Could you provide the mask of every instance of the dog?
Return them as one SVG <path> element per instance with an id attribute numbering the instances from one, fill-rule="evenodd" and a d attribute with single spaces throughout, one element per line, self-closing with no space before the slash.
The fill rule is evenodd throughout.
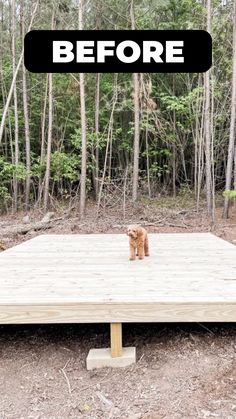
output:
<path id="1" fill-rule="evenodd" d="M 135 260 L 136 256 L 137 255 L 139 259 L 144 259 L 144 256 L 149 256 L 149 248 L 147 231 L 142 227 L 139 225 L 129 225 L 127 229 L 127 235 L 129 236 L 130 256 L 129 260 Z"/>

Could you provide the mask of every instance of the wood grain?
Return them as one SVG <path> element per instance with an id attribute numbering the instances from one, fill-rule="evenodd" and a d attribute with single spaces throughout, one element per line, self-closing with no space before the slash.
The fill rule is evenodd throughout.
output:
<path id="1" fill-rule="evenodd" d="M 236 247 L 229 243 L 211 234 L 199 233 L 181 234 L 149 234 L 150 256 L 141 261 L 129 261 L 128 239 L 124 234 L 114 235 L 42 235 L 21 244 L 0 254 L 0 323 L 93 323 L 153 322 L 236 321 Z"/>
<path id="2" fill-rule="evenodd" d="M 111 349 L 111 355 L 113 358 L 122 356 L 122 324 L 120 323 L 111 323 L 110 325 L 110 329 Z"/>

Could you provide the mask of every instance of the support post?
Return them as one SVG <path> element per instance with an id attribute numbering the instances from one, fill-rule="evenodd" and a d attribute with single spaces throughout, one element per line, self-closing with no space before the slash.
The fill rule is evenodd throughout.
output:
<path id="1" fill-rule="evenodd" d="M 121 357 L 122 355 L 122 324 L 120 323 L 111 323 L 110 326 L 110 330 L 111 350 L 111 356 L 112 358 Z"/>
<path id="2" fill-rule="evenodd" d="M 126 347 L 122 348 L 122 323 L 110 323 L 110 348 L 90 349 L 86 362 L 87 369 L 90 370 L 97 368 L 111 367 L 113 368 L 126 367 L 136 362 L 136 347 Z"/>

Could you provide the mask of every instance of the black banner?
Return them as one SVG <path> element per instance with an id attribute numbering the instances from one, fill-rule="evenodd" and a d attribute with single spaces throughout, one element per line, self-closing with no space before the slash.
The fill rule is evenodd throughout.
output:
<path id="1" fill-rule="evenodd" d="M 212 59 L 212 41 L 209 33 L 202 30 L 89 30 L 35 30 L 26 34 L 24 44 L 24 60 L 26 68 L 31 72 L 44 73 L 56 73 L 79 72 L 92 73 L 96 72 L 105 73 L 130 73 L 137 72 L 158 73 L 205 72 L 211 67 Z"/>

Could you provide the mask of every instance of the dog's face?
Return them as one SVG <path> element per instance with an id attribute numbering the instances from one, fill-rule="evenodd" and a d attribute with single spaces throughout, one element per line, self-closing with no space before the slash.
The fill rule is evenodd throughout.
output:
<path id="1" fill-rule="evenodd" d="M 140 227 L 136 225 L 129 225 L 127 229 L 127 235 L 132 238 L 134 239 L 138 239 L 137 238 L 139 234 Z"/>

